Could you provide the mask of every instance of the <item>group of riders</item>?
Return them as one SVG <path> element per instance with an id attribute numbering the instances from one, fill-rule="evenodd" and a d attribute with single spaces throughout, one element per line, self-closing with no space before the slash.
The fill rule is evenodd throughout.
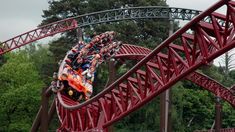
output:
<path id="1" fill-rule="evenodd" d="M 84 41 L 80 41 L 69 51 L 68 52 L 64 59 L 60 64 L 60 67 L 57 75 L 56 72 L 53 77 L 54 79 L 51 86 L 53 91 L 55 92 L 62 91 L 73 99 L 79 101 L 83 99 L 87 100 L 91 97 L 93 90 L 93 85 L 92 85 L 94 81 L 96 70 L 99 64 L 111 58 L 117 53 L 119 49 L 122 45 L 122 41 L 116 41 L 114 40 L 116 33 L 113 31 L 107 31 L 107 32 L 97 35 L 92 38 L 90 42 L 86 43 Z"/>

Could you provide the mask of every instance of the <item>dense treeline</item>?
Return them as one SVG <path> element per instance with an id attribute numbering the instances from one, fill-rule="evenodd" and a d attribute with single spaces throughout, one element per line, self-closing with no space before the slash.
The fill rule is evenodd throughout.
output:
<path id="1" fill-rule="evenodd" d="M 58 62 L 63 58 L 65 54 L 77 41 L 76 31 L 72 31 L 62 35 L 59 39 L 51 41 L 48 45 L 44 46 L 37 44 L 30 45 L 23 50 L 6 54 L 0 58 L 0 131 L 28 131 L 32 124 L 40 105 L 40 96 L 42 88 L 49 85 L 52 79 L 52 75 L 58 68 Z M 172 105 L 171 114 L 172 130 L 180 132 L 190 132 L 197 129 L 210 129 L 214 123 L 215 115 L 214 103 L 215 97 L 209 92 L 188 81 L 183 80 L 172 87 Z M 95 32 L 99 33 L 111 30 L 118 32 L 117 39 L 127 43 L 136 44 L 153 49 L 168 36 L 168 32 L 169 24 L 167 20 L 137 20 L 133 21 L 125 21 L 116 23 L 102 24 L 90 27 L 84 28 L 84 33 L 91 35 Z M 156 5 L 166 6 L 165 0 L 78 0 L 60 0 L 49 2 L 49 9 L 44 11 L 42 24 L 44 24 L 71 16 L 75 16 L 86 13 L 108 9 L 124 7 L 125 6 L 133 6 Z M 125 131 L 159 131 L 160 119 L 159 120 L 160 107 L 159 98 L 157 97 L 143 107 L 118 122 L 114 126 L 114 130 L 122 132 Z M 209 67 L 205 66 L 198 70 L 204 73 L 219 81 L 229 87 L 235 82 L 235 70 L 225 71 L 221 68 L 214 66 Z M 227 103 L 222 100 L 223 110 L 223 127 L 235 127 L 235 110 Z M 103 63 L 98 70 L 94 86 L 96 92 L 103 90 L 108 77 L 107 64 Z M 136 62 L 129 61 L 125 64 L 117 63 L 116 67 L 118 76 L 120 76 L 133 66 Z M 58 126 L 58 121 L 56 116 L 49 128 L 54 131 Z"/>
<path id="2" fill-rule="evenodd" d="M 13 52 L 3 56 L 6 61 L 0 68 L 0 77 L 1 75 L 0 82 L 1 86 L 0 87 L 0 131 L 28 131 L 39 108 L 40 102 L 40 94 L 41 88 L 45 85 L 40 78 L 39 72 L 36 67 L 29 55 L 26 51 L 22 51 L 14 53 Z"/>

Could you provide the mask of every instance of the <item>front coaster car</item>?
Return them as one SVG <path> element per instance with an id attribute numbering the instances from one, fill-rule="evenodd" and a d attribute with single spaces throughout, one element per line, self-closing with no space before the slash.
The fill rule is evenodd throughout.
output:
<path id="1" fill-rule="evenodd" d="M 116 33 L 112 31 L 108 31 L 108 32 L 103 33 L 92 38 L 91 42 L 87 43 L 83 42 L 84 41 L 79 41 L 77 45 L 73 47 L 70 51 L 68 51 L 64 59 L 60 64 L 59 70 L 58 73 L 56 87 L 52 87 L 54 92 L 62 91 L 62 93 L 74 100 L 79 102 L 90 99 L 92 95 L 93 91 L 93 83 L 95 75 L 96 70 L 98 66 L 98 65 L 107 60 L 111 59 L 119 50 L 122 45 L 122 42 L 118 41 L 114 41 L 114 38 Z"/>

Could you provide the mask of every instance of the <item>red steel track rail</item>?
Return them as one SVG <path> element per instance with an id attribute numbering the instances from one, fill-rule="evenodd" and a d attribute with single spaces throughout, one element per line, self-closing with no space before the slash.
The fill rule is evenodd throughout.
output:
<path id="1" fill-rule="evenodd" d="M 75 19 L 71 18 L 67 19 L 65 19 L 57 22 L 51 23 L 47 25 L 37 28 L 28 32 L 22 34 L 10 39 L 5 41 L 0 44 L 0 55 L 25 45 L 38 40 L 46 37 L 55 35 L 55 34 L 63 32 L 77 28 L 77 22 Z"/>
<path id="2" fill-rule="evenodd" d="M 59 93 L 57 93 L 57 110 L 60 118 L 61 124 L 59 131 L 88 131 L 96 129 L 103 129 L 144 105 L 162 92 L 169 88 L 177 82 L 196 70 L 201 66 L 206 64 L 229 50 L 235 46 L 234 33 L 235 35 L 235 16 L 234 1 L 225 0 L 221 0 L 211 7 L 199 15 L 167 39 L 159 46 L 157 47 L 130 70 L 107 88 L 93 98 L 81 104 L 78 104 L 68 99 Z M 224 5 L 227 7 L 227 11 L 224 15 L 213 12 Z M 210 23 L 203 22 L 205 19 L 210 20 Z M 167 59 L 166 59 L 161 56 L 167 56 Z M 222 20 L 224 24 L 220 24 Z M 197 80 L 196 77 L 191 77 Z"/>
<path id="3" fill-rule="evenodd" d="M 217 96 L 222 98 L 228 102 L 234 107 L 235 107 L 235 95 L 233 95 L 232 91 L 231 91 L 226 87 L 219 83 L 215 80 L 201 73 L 197 72 L 194 72 L 184 78 L 196 84 L 209 91 L 213 93 Z M 145 56 L 151 52 L 151 50 L 149 49 L 134 45 L 124 44 L 117 54 L 116 54 L 115 58 L 125 60 L 129 59 L 136 60 L 140 60 L 145 57 Z M 161 54 L 161 58 L 166 59 L 169 57 L 162 55 Z"/>

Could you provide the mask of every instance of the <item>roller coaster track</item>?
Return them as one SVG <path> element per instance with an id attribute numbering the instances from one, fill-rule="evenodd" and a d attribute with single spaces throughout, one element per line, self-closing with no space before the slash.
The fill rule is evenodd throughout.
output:
<path id="1" fill-rule="evenodd" d="M 227 88 L 221 84 L 217 82 L 209 77 L 198 72 L 194 72 L 184 78 L 186 79 L 209 91 L 213 93 L 217 96 L 222 98 L 228 102 L 234 107 L 235 107 L 235 95 L 233 95 L 232 91 L 231 91 Z M 122 61 L 129 60 L 140 60 L 150 53 L 151 51 L 150 49 L 134 45 L 124 44 L 119 51 L 115 56 L 115 59 L 121 59 Z M 66 98 L 66 100 L 71 102 L 74 104 L 76 104 L 76 102 L 72 101 L 69 99 L 65 97 L 62 98 Z M 162 55 L 160 56 L 164 59 L 167 59 L 167 56 Z M 229 129 L 231 131 L 235 129 Z M 63 107 L 59 107 L 62 109 L 63 109 Z M 61 116 L 60 118 L 61 120 L 65 120 L 63 119 L 61 119 Z M 62 117 L 62 118 L 63 118 L 66 116 Z M 224 130 L 227 131 L 227 130 L 228 129 Z"/>
<path id="2" fill-rule="evenodd" d="M 134 7 L 124 8 L 109 10 L 102 11 L 91 13 L 69 18 L 63 20 L 39 27 L 35 29 L 12 38 L 1 43 L 0 44 L 0 55 L 1 55 L 14 49 L 19 48 L 27 44 L 46 37 L 55 35 L 55 34 L 64 32 L 70 30 L 75 29 L 79 27 L 83 27 L 91 25 L 110 22 L 114 22 L 124 20 L 148 19 L 173 19 L 190 20 L 194 17 L 200 13 L 200 11 L 190 9 L 176 8 L 167 7 L 151 6 L 148 6 L 144 7 Z"/>
<path id="3" fill-rule="evenodd" d="M 231 91 L 226 87 L 219 83 L 213 79 L 201 73 L 197 72 L 194 72 L 190 74 L 184 79 L 186 79 L 209 91 L 213 93 L 217 96 L 222 98 L 228 102 L 234 107 L 235 107 L 235 94 L 234 96 L 232 91 Z M 116 59 L 127 60 L 140 60 L 150 53 L 152 51 L 149 49 L 134 45 L 124 44 L 117 54 L 115 56 Z M 168 56 L 164 56 L 163 54 L 159 56 L 162 57 L 160 58 L 167 60 L 168 58 Z M 176 61 L 178 61 L 177 59 Z"/>
<path id="4" fill-rule="evenodd" d="M 135 110 L 139 108 L 164 91 L 169 88 L 177 82 L 196 70 L 201 66 L 207 64 L 211 61 L 229 50 L 235 46 L 234 36 L 235 32 L 234 28 L 235 20 L 235 11 L 234 7 L 235 3 L 234 1 L 222 0 L 217 3 L 196 17 L 186 25 L 164 41 L 161 45 L 157 47 L 130 70 L 103 91 L 91 99 L 81 104 L 78 104 L 60 93 L 57 93 L 57 110 L 61 123 L 60 131 L 88 131 L 101 130 L 124 117 Z M 215 13 L 215 10 L 225 5 L 227 7 L 227 11 L 225 15 Z M 205 22 L 204 19 L 209 19 L 210 23 Z M 191 76 L 189 78 L 195 78 L 195 76 Z M 207 83 L 203 85 L 209 87 Z M 199 81 L 198 82 L 202 85 L 204 84 Z M 167 56 L 165 58 L 161 56 Z"/>
<path id="5" fill-rule="evenodd" d="M 233 96 L 232 92 L 226 88 L 226 87 L 210 78 L 200 73 L 194 72 L 187 76 L 186 79 L 191 81 L 202 87 L 207 90 L 213 93 L 217 96 L 222 98 L 228 102 L 233 106 L 235 106 L 235 96 Z M 122 61 L 127 60 L 140 60 L 145 57 L 145 56 L 151 52 L 151 50 L 149 49 L 134 45 L 124 44 L 119 51 L 115 56 L 115 59 L 121 59 Z M 55 106 L 55 102 L 53 102 L 48 114 L 49 116 L 49 120 L 52 117 Z M 227 132 L 234 131 L 234 129 L 221 129 L 221 131 Z M 51 94 L 50 89 L 47 89 L 46 94 L 47 92 L 47 96 L 50 96 Z M 42 111 L 42 107 L 41 106 L 38 114 L 40 115 Z M 39 122 L 34 122 L 38 124 L 39 126 Z M 41 116 L 37 116 L 38 119 Z M 32 130 L 35 131 L 37 130 Z"/>
<path id="6" fill-rule="evenodd" d="M 105 128 L 140 107 L 187 75 L 187 78 L 228 101 L 228 102 L 234 106 L 234 101 L 231 92 L 213 80 L 199 73 L 194 72 L 198 67 L 209 62 L 223 53 L 234 47 L 234 24 L 235 20 L 234 13 L 234 1 L 222 0 L 195 18 L 194 17 L 200 13 L 199 11 L 179 8 L 155 7 L 133 7 L 97 12 L 66 19 L 43 26 L 10 39 L 0 44 L 0 55 L 40 39 L 70 30 L 89 25 L 110 22 L 125 20 L 146 19 L 160 18 L 167 19 L 175 19 L 190 20 L 194 18 L 191 22 L 178 31 L 150 53 L 145 57 L 134 67 L 127 73 L 111 85 L 105 90 L 87 102 L 80 104 L 72 101 L 59 93 L 56 100 L 58 114 L 61 122 L 61 126 L 59 130 L 76 131 L 100 130 Z M 227 7 L 227 14 L 224 15 L 213 12 L 224 5 Z M 135 55 L 134 59 L 139 59 L 143 57 L 139 56 Z M 205 81 L 210 82 L 212 83 L 205 83 Z M 179 43 L 176 44 L 176 39 Z"/>
<path id="7" fill-rule="evenodd" d="M 75 20 L 71 18 L 67 19 L 52 23 L 35 29 L 22 34 L 8 40 L 1 43 L 0 46 L 0 55 L 4 54 L 5 53 L 30 43 L 41 39 L 46 37 L 55 35 L 55 34 L 63 32 L 77 28 L 77 24 L 76 20 Z"/>
<path id="8" fill-rule="evenodd" d="M 74 17 L 78 22 L 80 27 L 97 24 L 110 22 L 114 22 L 124 20 L 146 19 L 171 19 L 190 20 L 194 17 L 200 13 L 200 11 L 196 10 L 180 8 L 169 7 L 153 6 L 144 6 L 142 7 L 129 7 L 117 9 L 103 11 L 82 15 L 78 17 Z"/>

